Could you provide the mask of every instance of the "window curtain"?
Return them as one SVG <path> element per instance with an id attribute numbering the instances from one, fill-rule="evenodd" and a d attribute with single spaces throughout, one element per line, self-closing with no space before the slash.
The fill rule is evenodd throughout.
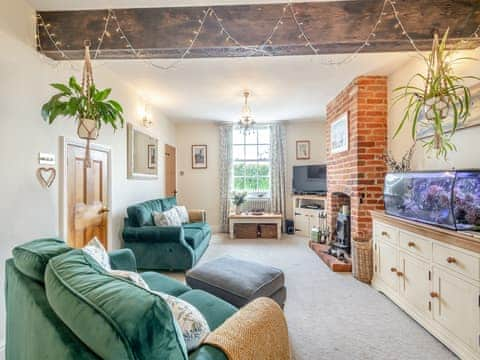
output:
<path id="1" fill-rule="evenodd" d="M 228 232 L 228 217 L 230 210 L 230 198 L 233 173 L 233 125 L 222 125 L 219 127 L 220 137 L 219 151 L 220 161 L 220 223 L 223 232 Z"/>
<path id="2" fill-rule="evenodd" d="M 284 124 L 275 123 L 270 125 L 271 134 L 270 135 L 271 177 L 271 194 L 272 212 L 281 213 L 285 216 L 286 214 L 286 171 L 287 167 L 286 152 L 286 132 Z"/>

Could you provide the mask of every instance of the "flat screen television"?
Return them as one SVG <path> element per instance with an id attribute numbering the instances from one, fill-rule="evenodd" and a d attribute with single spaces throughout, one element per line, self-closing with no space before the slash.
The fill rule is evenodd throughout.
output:
<path id="1" fill-rule="evenodd" d="M 293 193 L 298 194 L 321 194 L 327 192 L 327 170 L 326 165 L 307 165 L 303 166 L 293 166 L 293 172 L 292 187 Z"/>

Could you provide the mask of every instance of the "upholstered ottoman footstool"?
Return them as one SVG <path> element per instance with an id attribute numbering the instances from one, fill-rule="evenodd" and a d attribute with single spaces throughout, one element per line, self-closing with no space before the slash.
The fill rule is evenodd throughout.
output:
<path id="1" fill-rule="evenodd" d="M 208 292 L 238 307 L 241 307 L 258 297 L 270 297 L 275 301 L 283 308 L 286 298 L 286 288 L 284 285 L 284 273 L 279 269 L 253 262 L 241 260 L 230 256 L 224 256 L 202 264 L 192 269 L 186 273 L 186 281 L 189 286 L 195 289 L 200 289 Z"/>

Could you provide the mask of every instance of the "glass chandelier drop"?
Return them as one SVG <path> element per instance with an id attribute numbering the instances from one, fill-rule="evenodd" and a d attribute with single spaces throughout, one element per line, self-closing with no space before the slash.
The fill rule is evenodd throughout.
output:
<path id="1" fill-rule="evenodd" d="M 249 133 L 254 130 L 253 127 L 255 124 L 255 120 L 254 120 L 252 115 L 251 110 L 248 104 L 248 98 L 250 94 L 250 92 L 249 91 L 245 91 L 243 95 L 245 99 L 240 118 L 238 125 L 244 132 L 245 133 Z"/>

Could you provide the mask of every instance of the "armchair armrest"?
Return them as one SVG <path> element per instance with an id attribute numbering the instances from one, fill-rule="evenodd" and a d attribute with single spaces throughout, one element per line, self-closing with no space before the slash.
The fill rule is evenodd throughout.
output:
<path id="1" fill-rule="evenodd" d="M 125 227 L 123 233 L 123 237 L 125 241 L 154 242 L 160 243 L 173 242 L 184 243 L 184 233 L 182 227 L 166 226 L 145 226 L 141 227 Z"/>
<path id="2" fill-rule="evenodd" d="M 201 222 L 205 223 L 206 221 L 206 210 L 200 209 L 195 209 L 193 210 L 188 210 L 189 218 L 191 222 Z"/>
<path id="3" fill-rule="evenodd" d="M 133 251 L 129 249 L 120 249 L 109 252 L 110 262 L 112 269 L 117 270 L 123 270 L 137 272 L 137 268 L 136 261 Z"/>

